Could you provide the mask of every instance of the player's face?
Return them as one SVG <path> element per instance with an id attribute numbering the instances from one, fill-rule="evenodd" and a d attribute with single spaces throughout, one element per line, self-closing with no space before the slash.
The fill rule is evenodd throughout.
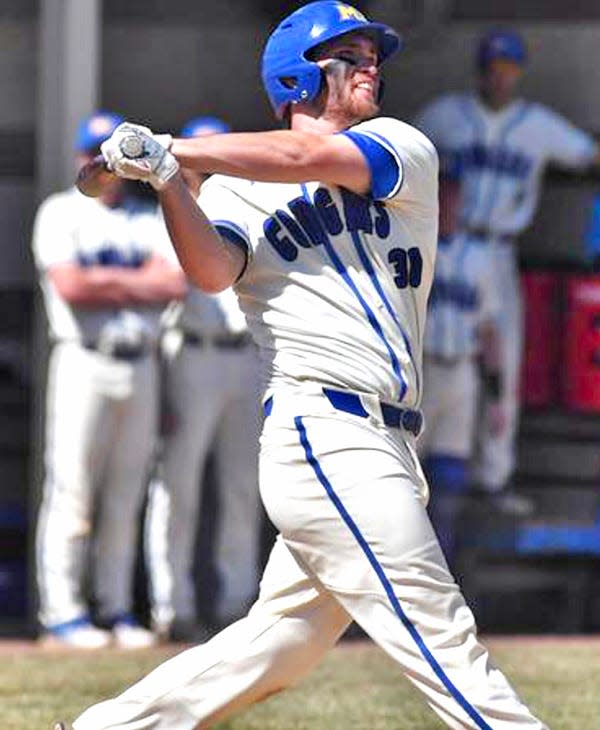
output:
<path id="1" fill-rule="evenodd" d="M 380 81 L 378 63 L 378 51 L 376 43 L 368 36 L 360 33 L 351 33 L 334 40 L 322 47 L 314 59 L 324 70 L 327 79 L 326 112 L 328 116 L 336 116 L 343 120 L 345 126 L 373 116 L 380 110 L 378 101 Z"/>
<path id="2" fill-rule="evenodd" d="M 493 106 L 500 107 L 509 102 L 513 97 L 523 72 L 521 66 L 512 61 L 499 59 L 491 62 L 487 68 L 482 72 L 480 84 L 483 95 Z"/>

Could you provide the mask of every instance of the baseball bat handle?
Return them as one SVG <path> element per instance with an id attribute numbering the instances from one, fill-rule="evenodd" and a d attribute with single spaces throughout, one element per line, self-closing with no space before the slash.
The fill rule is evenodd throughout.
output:
<path id="1" fill-rule="evenodd" d="M 105 161 L 102 155 L 98 155 L 89 162 L 82 166 L 78 173 L 75 185 L 81 193 L 89 197 L 97 197 L 101 195 L 107 186 L 115 181 L 117 177 L 114 173 L 107 169 Z"/>

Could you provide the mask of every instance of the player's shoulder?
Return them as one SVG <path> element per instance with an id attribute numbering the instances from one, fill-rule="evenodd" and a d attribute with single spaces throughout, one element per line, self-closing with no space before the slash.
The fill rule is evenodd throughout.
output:
<path id="1" fill-rule="evenodd" d="M 74 187 L 51 193 L 40 203 L 36 214 L 38 219 L 48 215 L 64 216 L 69 219 L 76 213 L 80 207 L 93 202 L 93 199 L 87 198 Z"/>
<path id="2" fill-rule="evenodd" d="M 559 121 L 563 119 L 559 112 L 537 101 L 528 101 L 520 99 L 520 102 L 522 106 L 523 113 L 526 113 L 529 118 L 537 123 L 546 123 L 550 124 Z"/>
<path id="3" fill-rule="evenodd" d="M 408 149 L 419 150 L 423 155 L 428 156 L 437 161 L 437 152 L 434 145 L 427 135 L 414 126 L 397 118 L 381 116 L 361 122 L 351 127 L 349 131 L 365 134 L 378 141 L 385 146 L 389 146 L 397 150 Z"/>

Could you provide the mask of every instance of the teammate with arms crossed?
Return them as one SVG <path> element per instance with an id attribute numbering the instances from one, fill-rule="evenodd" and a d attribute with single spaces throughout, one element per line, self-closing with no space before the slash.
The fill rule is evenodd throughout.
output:
<path id="1" fill-rule="evenodd" d="M 499 431 L 488 417 L 493 411 L 487 410 L 483 425 L 477 479 L 487 492 L 497 495 L 496 504 L 512 512 L 526 511 L 531 506 L 507 489 L 515 464 L 515 440 L 518 422 L 519 397 L 518 393 L 522 352 L 522 310 L 516 237 L 531 223 L 538 202 L 541 178 L 546 164 L 552 162 L 576 168 L 583 168 L 600 162 L 598 147 L 590 136 L 579 130 L 553 111 L 537 103 L 529 103 L 514 96 L 527 61 L 527 50 L 523 39 L 515 32 L 494 30 L 481 39 L 477 54 L 478 86 L 476 93 L 447 94 L 431 103 L 417 117 L 416 126 L 429 136 L 440 152 L 442 169 L 458 164 L 462 174 L 461 230 L 489 246 L 494 268 L 492 283 L 496 286 L 502 304 L 499 321 L 502 352 L 502 403 L 507 425 Z"/>
<path id="2" fill-rule="evenodd" d="M 52 195 L 40 207 L 34 224 L 33 247 L 43 289 L 52 342 L 46 398 L 45 484 L 37 531 L 37 574 L 40 597 L 40 619 L 49 640 L 72 647 L 94 649 L 115 641 L 120 647 L 135 648 L 153 644 L 155 636 L 133 619 L 133 572 L 140 511 L 156 432 L 158 397 L 157 343 L 161 313 L 169 300 L 184 296 L 185 278 L 177 265 L 169 261 L 169 240 L 155 214 L 155 205 L 131 195 L 122 180 L 116 179 L 97 201 L 84 196 L 74 188 Z M 75 141 L 80 163 L 90 161 L 99 151 L 99 146 L 122 121 L 117 115 L 101 112 L 82 121 Z M 94 592 L 100 617 L 113 633 L 92 625 L 83 585 L 90 545 L 93 549 Z"/>
<path id="3" fill-rule="evenodd" d="M 233 712 L 289 686 L 313 668 L 354 619 L 397 662 L 451 728 L 544 728 L 520 701 L 500 672 L 490 666 L 485 648 L 477 641 L 473 618 L 447 568 L 426 513 L 427 487 L 414 450 L 421 424 L 421 348 L 437 238 L 437 155 L 431 143 L 420 132 L 395 119 L 379 117 L 380 65 L 399 48 L 399 37 L 389 27 L 369 21 L 351 6 L 331 0 L 306 5 L 283 20 L 269 38 L 263 56 L 263 80 L 277 117 L 289 121 L 290 130 L 216 136 L 197 140 L 174 140 L 169 153 L 138 126 L 146 148 L 144 157 L 126 162 L 119 150 L 119 141 L 137 127 L 125 124 L 104 147 L 104 154 L 115 173 L 147 179 L 156 186 L 177 253 L 189 276 L 204 290 L 217 291 L 233 284 L 253 334 L 262 349 L 266 373 L 265 422 L 261 438 L 260 491 L 268 513 L 280 532 L 266 567 L 258 599 L 247 616 L 208 642 L 171 659 L 118 697 L 91 707 L 75 721 L 75 730 L 121 730 L 152 726 L 156 730 L 206 728 Z M 204 187 L 196 207 L 178 172 L 179 164 L 215 173 Z"/>

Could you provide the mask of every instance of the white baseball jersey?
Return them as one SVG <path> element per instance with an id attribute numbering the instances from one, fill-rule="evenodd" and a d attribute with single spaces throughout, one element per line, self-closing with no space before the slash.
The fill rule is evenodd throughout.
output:
<path id="1" fill-rule="evenodd" d="M 358 124 L 346 133 L 365 149 L 376 174 L 379 166 L 383 174 L 374 176 L 374 196 L 364 197 L 325 183 L 291 184 L 256 183 L 215 174 L 203 187 L 198 201 L 221 233 L 248 250 L 248 267 L 235 287 L 252 333 L 269 363 L 271 387 L 310 380 L 345 389 L 375 393 L 384 400 L 414 406 L 420 401 L 422 343 L 427 299 L 433 272 L 437 227 L 437 155 L 429 140 L 411 126 L 390 118 L 379 118 Z M 387 199 L 385 207 L 377 198 Z"/>
<path id="2" fill-rule="evenodd" d="M 525 229 L 531 221 L 537 206 L 542 174 L 547 163 L 553 162 L 572 167 L 582 167 L 589 163 L 595 154 L 596 144 L 592 138 L 553 111 L 540 104 L 517 100 L 496 112 L 485 106 L 474 93 L 447 94 L 434 101 L 420 113 L 415 123 L 435 144 L 440 155 L 441 167 L 457 168 L 461 176 L 463 196 L 461 222 L 464 227 L 485 229 L 499 235 L 516 235 Z"/>
<path id="3" fill-rule="evenodd" d="M 52 265 L 72 263 L 85 267 L 93 265 L 138 268 L 155 253 L 167 255 L 171 247 L 164 227 L 157 219 L 154 205 L 129 197 L 123 206 L 110 208 L 95 199 L 86 197 L 73 188 L 52 195 L 43 202 L 36 217 L 33 236 L 33 249 L 37 265 L 42 275 L 41 282 L 45 298 L 51 337 L 56 340 L 89 343 L 97 343 L 107 332 L 114 341 L 121 332 L 126 339 L 136 336 L 153 341 L 157 339 L 163 305 L 129 308 L 90 308 L 73 306 L 60 297 L 45 273 Z"/>
<path id="4" fill-rule="evenodd" d="M 491 285 L 494 277 L 493 260 L 488 246 L 466 234 L 458 234 L 447 239 L 439 240 L 434 279 L 430 296 L 424 347 L 424 353 L 450 361 L 475 355 L 478 347 L 478 329 L 481 324 L 497 317 L 500 307 L 496 287 Z"/>

